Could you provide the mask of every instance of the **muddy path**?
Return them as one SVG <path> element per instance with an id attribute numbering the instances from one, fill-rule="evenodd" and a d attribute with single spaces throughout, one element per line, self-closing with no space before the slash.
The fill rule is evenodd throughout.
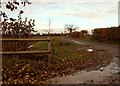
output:
<path id="1" fill-rule="evenodd" d="M 100 48 L 107 50 L 110 54 L 111 52 L 114 57 L 118 57 L 119 55 L 118 50 L 119 52 L 119 45 L 115 45 L 111 44 L 101 43 L 89 42 L 81 40 L 67 39 L 70 40 L 76 43 L 82 44 L 88 46 L 99 48 Z"/>
<path id="2" fill-rule="evenodd" d="M 89 47 L 91 47 L 103 49 L 109 52 L 110 53 L 112 54 L 109 54 L 113 56 L 111 57 L 113 57 L 111 62 L 106 65 L 102 66 L 95 70 L 96 69 L 88 70 L 90 71 L 86 70 L 79 71 L 77 72 L 72 75 L 68 75 L 63 77 L 57 77 L 53 79 L 51 79 L 53 85 L 54 84 L 77 84 L 86 83 L 90 84 L 88 83 L 93 84 L 106 84 L 106 79 L 111 76 L 119 72 L 120 72 L 120 68 L 118 64 L 119 58 L 119 45 L 115 45 L 111 44 L 101 43 L 89 42 L 81 40 L 69 39 L 65 39 L 71 41 L 72 41 L 79 44 Z"/>

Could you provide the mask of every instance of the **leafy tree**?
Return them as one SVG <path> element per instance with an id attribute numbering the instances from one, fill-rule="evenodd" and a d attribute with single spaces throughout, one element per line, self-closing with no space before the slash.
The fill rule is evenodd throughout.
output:
<path id="1" fill-rule="evenodd" d="M 24 21 L 21 16 L 24 12 L 23 10 L 19 10 L 18 19 L 10 18 L 9 19 L 6 13 L 1 11 L 0 13 L 0 17 L 1 17 L 4 19 L 0 22 L 1 26 L 1 30 L 3 37 L 5 36 L 16 37 L 14 38 L 18 37 L 17 38 L 23 37 L 27 37 L 30 36 L 32 32 L 36 32 L 33 27 L 35 26 L 35 20 L 30 19 L 29 22 L 27 18 L 26 17 Z M 8 9 L 13 12 L 14 11 L 18 9 L 18 6 L 23 5 L 21 6 L 26 6 L 27 3 L 28 5 L 31 4 L 28 0 L 22 0 L 18 2 L 17 0 L 12 0 L 2 3 L 5 4 L 6 8 L 7 9 Z M 2 5 L 1 3 L 0 5 Z"/>
<path id="2" fill-rule="evenodd" d="M 120 36 L 119 33 L 120 35 L 120 30 L 119 25 L 118 27 L 114 27 L 104 28 L 95 29 L 92 31 L 93 35 L 93 38 L 101 41 L 107 40 L 118 41 L 120 40 Z"/>
<path id="3" fill-rule="evenodd" d="M 86 37 L 87 34 L 88 36 L 88 30 L 81 30 L 80 33 L 80 37 L 82 38 Z"/>
<path id="4" fill-rule="evenodd" d="M 11 37 L 15 38 L 28 37 L 30 36 L 32 32 L 36 32 L 35 31 L 33 27 L 35 26 L 34 22 L 35 24 L 35 20 L 30 19 L 29 22 L 27 18 L 26 17 L 24 21 L 17 19 L 19 20 L 11 20 L 10 22 L 8 21 L 3 21 L 1 22 L 2 28 L 1 26 L 2 30 L 2 33 L 3 37 Z"/>
<path id="5" fill-rule="evenodd" d="M 81 34 L 86 35 L 88 35 L 88 30 L 81 30 Z"/>
<path id="6" fill-rule="evenodd" d="M 10 37 L 15 38 L 26 38 L 30 37 L 33 32 L 37 32 L 34 29 L 35 24 L 35 20 L 30 19 L 29 21 L 28 18 L 25 18 L 23 21 L 22 17 L 21 17 L 24 12 L 24 11 L 17 8 L 20 6 L 25 6 L 31 4 L 28 0 L 20 0 L 22 1 L 14 0 L 9 0 L 3 3 L 1 3 L 0 4 L 1 8 L 2 6 L 2 4 L 5 4 L 5 8 L 4 6 L 3 8 L 9 9 L 8 10 L 13 12 L 13 14 L 15 10 L 19 11 L 18 16 L 18 18 L 17 19 L 13 18 L 9 18 L 7 14 L 5 12 L 1 11 L 0 13 L 0 17 L 4 18 L 2 19 L 1 19 L 0 23 L 1 27 L 0 25 L 1 29 L 1 33 L 3 37 L 12 38 Z M 27 50 L 29 45 L 31 44 L 27 42 L 22 42 L 22 43 L 17 41 L 15 42 L 7 42 L 3 43 L 2 41 L 2 45 L 3 51 L 14 51 L 23 50 Z M 14 46 L 15 45 L 17 46 Z"/>

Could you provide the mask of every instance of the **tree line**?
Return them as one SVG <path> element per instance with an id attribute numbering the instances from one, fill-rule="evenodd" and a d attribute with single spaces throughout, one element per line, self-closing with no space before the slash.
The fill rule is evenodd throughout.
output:
<path id="1" fill-rule="evenodd" d="M 67 36 L 77 38 L 84 38 L 86 36 L 90 36 L 91 38 L 91 39 L 103 41 L 108 40 L 116 41 L 120 41 L 120 26 L 116 27 L 101 28 L 96 28 L 91 31 L 92 33 L 92 35 L 88 34 L 88 30 L 84 30 L 78 31 L 75 30 L 79 27 L 74 27 L 74 25 L 70 24 L 69 25 L 67 24 L 65 25 L 65 29 L 68 31 Z"/>
<path id="2" fill-rule="evenodd" d="M 107 40 L 120 41 L 120 26 L 116 27 L 112 27 L 106 28 L 99 28 L 92 30 L 92 31 L 93 37 L 92 35 L 93 39 L 100 40 L 102 41 Z"/>

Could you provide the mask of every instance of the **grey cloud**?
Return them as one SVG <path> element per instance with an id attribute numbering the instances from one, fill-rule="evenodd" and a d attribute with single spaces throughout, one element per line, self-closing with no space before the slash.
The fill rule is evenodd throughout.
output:
<path id="1" fill-rule="evenodd" d="M 79 2 L 78 3 L 64 2 L 66 3 L 60 2 L 41 2 L 37 3 L 39 2 L 35 2 L 32 4 L 36 7 L 33 8 L 35 9 L 37 8 L 40 12 L 40 9 L 46 10 L 43 12 L 47 12 L 46 11 L 52 15 L 53 13 L 53 15 L 64 16 L 70 16 L 77 17 L 92 18 L 99 18 L 107 16 L 116 15 L 118 12 L 117 2 L 112 3 L 114 2 L 87 2 L 83 3 Z"/>
<path id="2" fill-rule="evenodd" d="M 120 0 L 31 0 L 29 1 L 36 2 L 118 2 Z"/>
<path id="3" fill-rule="evenodd" d="M 110 3 L 106 2 L 108 3 L 103 2 L 99 3 L 98 2 L 96 3 L 88 3 L 82 4 L 84 3 L 80 4 L 82 3 L 73 4 L 75 5 L 69 4 L 71 5 L 70 9 L 68 8 L 70 10 L 66 10 L 66 11 L 61 13 L 61 15 L 68 16 L 84 17 L 86 18 L 90 17 L 88 18 L 104 17 L 107 16 L 116 15 L 118 12 L 118 8 L 117 3 L 113 3 L 109 2 Z"/>

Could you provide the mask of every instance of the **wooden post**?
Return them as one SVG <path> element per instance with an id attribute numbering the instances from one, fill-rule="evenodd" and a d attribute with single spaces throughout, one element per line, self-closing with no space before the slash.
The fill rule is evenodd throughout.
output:
<path id="1" fill-rule="evenodd" d="M 51 44 L 49 36 L 48 38 L 48 51 L 52 52 L 51 51 Z M 51 60 L 51 54 L 52 53 L 48 54 L 48 61 L 50 64 Z"/>
<path id="2" fill-rule="evenodd" d="M 48 51 L 51 51 L 51 43 L 48 37 Z"/>

